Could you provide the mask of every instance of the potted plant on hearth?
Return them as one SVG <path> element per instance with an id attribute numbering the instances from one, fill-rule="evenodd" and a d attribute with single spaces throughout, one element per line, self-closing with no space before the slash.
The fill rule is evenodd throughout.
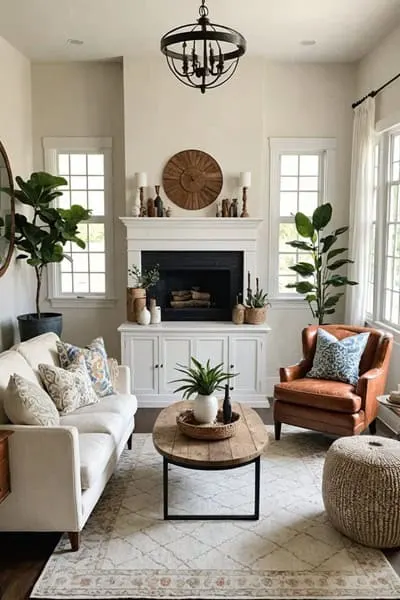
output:
<path id="1" fill-rule="evenodd" d="M 128 270 L 128 279 L 129 285 L 127 289 L 127 320 L 133 322 L 137 322 L 139 313 L 146 305 L 146 296 L 147 290 L 158 282 L 160 277 L 159 272 L 159 266 L 157 265 L 151 268 L 142 271 L 137 265 L 132 265 Z"/>
<path id="2" fill-rule="evenodd" d="M 264 293 L 263 289 L 259 289 L 259 277 L 256 278 L 256 290 L 254 293 L 250 285 L 250 272 L 248 278 L 248 283 L 247 294 L 245 302 L 245 323 L 250 324 L 255 324 L 255 325 L 264 323 L 266 319 L 266 308 L 271 305 L 268 299 L 268 293 Z"/>
<path id="3" fill-rule="evenodd" d="M 196 394 L 193 404 L 194 417 L 198 423 L 210 423 L 214 422 L 217 416 L 218 408 L 218 400 L 215 395 L 215 391 L 224 389 L 222 383 L 236 376 L 236 373 L 227 373 L 223 371 L 223 362 L 212 367 L 209 359 L 204 366 L 192 356 L 191 361 L 194 366 L 185 366 L 178 363 L 176 370 L 183 374 L 185 377 L 171 381 L 170 383 L 182 383 L 173 393 L 183 392 L 183 399 L 189 399 L 192 395 Z"/>
<path id="4" fill-rule="evenodd" d="M 34 172 L 26 182 L 19 175 L 15 179 L 20 189 L 0 188 L 0 191 L 14 197 L 22 204 L 31 208 L 28 216 L 21 213 L 15 213 L 15 246 L 20 252 L 17 256 L 18 260 L 24 259 L 34 269 L 36 281 L 35 306 L 37 312 L 17 316 L 21 340 L 29 339 L 44 332 L 53 331 L 60 335 L 62 330 L 62 317 L 61 313 L 45 312 L 40 311 L 40 295 L 44 272 L 49 264 L 61 262 L 65 258 L 72 260 L 64 251 L 64 247 L 67 242 L 76 243 L 80 248 L 85 249 L 85 242 L 79 237 L 78 224 L 88 218 L 91 212 L 78 205 L 73 205 L 67 209 L 63 209 L 51 206 L 52 202 L 63 193 L 58 188 L 68 185 L 66 179 L 46 172 Z"/>

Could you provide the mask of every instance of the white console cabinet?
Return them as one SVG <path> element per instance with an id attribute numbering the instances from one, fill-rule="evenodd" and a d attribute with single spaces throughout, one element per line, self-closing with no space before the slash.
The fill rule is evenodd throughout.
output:
<path id="1" fill-rule="evenodd" d="M 267 335 L 270 329 L 267 325 L 247 325 L 237 326 L 232 323 L 218 322 L 174 322 L 157 325 L 142 326 L 128 322 L 121 325 L 118 329 L 121 335 L 121 346 L 122 364 L 130 365 L 132 376 L 132 392 L 136 394 L 140 407 L 155 407 L 164 406 L 180 399 L 180 395 L 174 395 L 173 390 L 180 386 L 170 382 L 181 377 L 175 369 L 178 363 L 187 366 L 192 356 L 204 363 L 209 358 L 212 364 L 222 363 L 228 372 L 239 373 L 231 382 L 231 399 L 257 406 L 268 406 L 266 384 L 267 360 Z"/>

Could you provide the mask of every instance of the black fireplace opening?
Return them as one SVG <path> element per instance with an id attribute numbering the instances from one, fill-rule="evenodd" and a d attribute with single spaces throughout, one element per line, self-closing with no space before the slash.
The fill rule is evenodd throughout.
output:
<path id="1" fill-rule="evenodd" d="M 158 265 L 160 273 L 160 281 L 148 291 L 148 297 L 155 297 L 162 310 L 162 321 L 222 321 L 231 320 L 231 310 L 236 301 L 237 295 L 242 293 L 243 285 L 243 252 L 239 251 L 143 251 L 141 255 L 142 271 Z"/>

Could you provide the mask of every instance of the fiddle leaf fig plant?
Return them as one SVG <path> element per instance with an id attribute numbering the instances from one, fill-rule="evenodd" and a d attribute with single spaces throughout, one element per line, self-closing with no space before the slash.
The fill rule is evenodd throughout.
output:
<path id="1" fill-rule="evenodd" d="M 15 246 L 21 253 L 17 255 L 17 259 L 26 259 L 26 262 L 34 268 L 36 279 L 36 296 L 35 300 L 37 317 L 40 318 L 40 294 L 44 270 L 48 264 L 61 262 L 65 258 L 72 260 L 64 251 L 64 247 L 67 242 L 76 243 L 80 248 L 85 249 L 85 242 L 79 236 L 78 224 L 87 220 L 91 212 L 79 205 L 72 205 L 68 210 L 50 206 L 62 193 L 59 188 L 67 185 L 66 179 L 46 172 L 34 172 L 26 182 L 18 175 L 16 179 L 19 189 L 0 188 L 1 191 L 15 197 L 21 204 L 31 207 L 31 211 L 29 217 L 21 213 L 15 213 Z"/>
<path id="2" fill-rule="evenodd" d="M 314 212 L 311 218 L 300 212 L 295 214 L 295 223 L 298 235 L 308 241 L 295 240 L 286 243 L 290 246 L 310 255 L 310 262 L 301 261 L 289 268 L 303 278 L 295 283 L 289 284 L 285 287 L 295 288 L 297 293 L 304 295 L 309 305 L 313 318 L 317 318 L 319 324 L 323 324 L 326 315 L 335 314 L 336 306 L 344 292 L 338 292 L 337 288 L 349 285 L 358 285 L 356 281 L 349 280 L 347 276 L 336 272 L 354 260 L 347 258 L 336 258 L 347 252 L 348 247 L 332 248 L 336 243 L 341 235 L 348 230 L 347 226 L 341 227 L 332 231 L 327 235 L 322 232 L 330 223 L 332 216 L 332 205 L 327 203 L 318 207 Z"/>

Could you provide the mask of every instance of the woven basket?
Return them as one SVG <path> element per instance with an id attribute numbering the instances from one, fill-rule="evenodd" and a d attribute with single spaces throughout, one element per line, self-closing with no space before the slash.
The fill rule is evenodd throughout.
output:
<path id="1" fill-rule="evenodd" d="M 258 325 L 264 323 L 266 319 L 266 307 L 256 308 L 251 308 L 245 307 L 245 323 L 250 324 Z"/>
<path id="2" fill-rule="evenodd" d="M 222 410 L 218 411 L 216 422 L 211 424 L 200 424 L 195 421 L 193 411 L 189 409 L 184 411 L 178 415 L 176 420 L 178 428 L 181 432 L 189 437 L 201 440 L 216 441 L 226 439 L 234 436 L 237 432 L 238 427 L 240 423 L 240 416 L 237 412 L 232 412 L 232 419 L 231 423 L 225 424 L 223 422 L 223 415 Z"/>

